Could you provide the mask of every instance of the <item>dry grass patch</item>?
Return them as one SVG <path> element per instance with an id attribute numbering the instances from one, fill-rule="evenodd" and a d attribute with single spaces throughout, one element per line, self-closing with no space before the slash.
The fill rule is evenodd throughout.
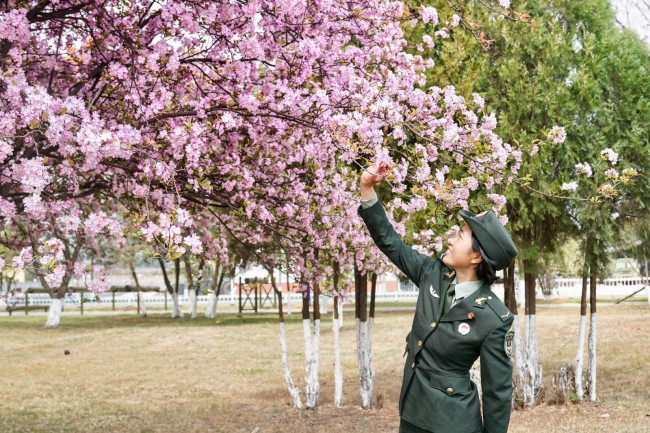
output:
<path id="1" fill-rule="evenodd" d="M 271 315 L 238 317 L 233 314 L 223 314 L 217 320 L 197 319 L 172 320 L 163 314 L 140 318 L 133 316 L 65 316 L 59 329 L 45 330 L 43 317 L 0 317 L 0 341 L 3 373 L 0 377 L 0 432 L 246 432 L 269 433 L 273 432 L 310 433 L 314 431 L 368 433 L 396 432 L 398 424 L 397 402 L 401 380 L 403 342 L 410 325 L 412 312 L 379 312 L 375 330 L 373 360 L 376 371 L 376 409 L 361 411 L 357 385 L 354 320 L 347 314 L 341 342 L 345 378 L 344 409 L 333 408 L 333 355 L 331 321 L 323 322 L 321 358 L 321 406 L 316 411 L 297 411 L 291 408 L 281 371 L 277 319 Z M 646 357 L 650 341 L 649 310 L 647 306 L 605 306 L 599 311 L 599 404 L 543 406 L 514 413 L 510 432 L 646 432 L 649 426 L 650 372 Z M 576 348 L 579 307 L 548 307 L 538 309 L 540 353 L 547 382 L 558 366 L 572 361 Z M 286 327 L 294 382 L 304 383 L 302 326 L 298 314 L 293 314 Z"/>

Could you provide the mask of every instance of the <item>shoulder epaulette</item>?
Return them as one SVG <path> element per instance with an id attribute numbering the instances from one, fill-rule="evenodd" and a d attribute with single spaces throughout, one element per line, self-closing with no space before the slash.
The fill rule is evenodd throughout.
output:
<path id="1" fill-rule="evenodd" d="M 512 314 L 501 300 L 492 292 L 488 297 L 486 302 L 499 318 L 504 322 L 512 318 L 513 316 Z"/>

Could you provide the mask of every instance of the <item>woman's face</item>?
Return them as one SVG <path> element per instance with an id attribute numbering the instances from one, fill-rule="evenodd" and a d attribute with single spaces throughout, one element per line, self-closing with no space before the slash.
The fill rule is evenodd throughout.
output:
<path id="1" fill-rule="evenodd" d="M 457 233 L 457 234 L 448 240 L 448 247 L 443 259 L 443 263 L 447 266 L 456 270 L 476 267 L 477 264 L 482 260 L 480 254 L 472 249 L 472 232 L 470 226 L 466 224 Z"/>

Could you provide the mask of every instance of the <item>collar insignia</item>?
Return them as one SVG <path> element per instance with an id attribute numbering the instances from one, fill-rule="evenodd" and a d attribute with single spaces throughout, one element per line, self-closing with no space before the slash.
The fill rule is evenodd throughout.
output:
<path id="1" fill-rule="evenodd" d="M 479 306 L 486 302 L 487 299 L 484 297 L 480 297 L 482 298 L 478 298 L 475 300 L 475 304 L 479 305 Z"/>
<path id="2" fill-rule="evenodd" d="M 445 273 L 444 274 L 445 277 L 449 279 L 453 277 L 454 277 L 455 273 L 455 272 L 453 269 L 452 271 Z"/>

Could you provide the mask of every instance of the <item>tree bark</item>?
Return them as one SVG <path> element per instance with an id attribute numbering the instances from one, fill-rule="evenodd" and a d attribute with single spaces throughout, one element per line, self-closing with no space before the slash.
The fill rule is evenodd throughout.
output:
<path id="1" fill-rule="evenodd" d="M 309 320 L 306 321 L 307 325 L 306 333 L 312 332 L 308 342 L 311 344 L 310 357 L 306 361 L 306 407 L 311 409 L 318 405 L 319 391 L 320 387 L 319 382 L 320 341 L 320 307 L 319 303 L 320 287 L 318 282 L 313 282 L 313 329 L 309 330 L 310 324 Z"/>
<path id="2" fill-rule="evenodd" d="M 597 337 L 596 294 L 597 277 L 594 270 L 592 268 L 590 279 L 590 326 L 588 347 L 589 351 L 589 393 L 590 401 L 596 401 L 597 399 L 596 389 L 597 369 L 597 353 L 596 349 Z"/>
<path id="3" fill-rule="evenodd" d="M 268 273 L 271 275 L 271 282 L 273 289 L 278 297 L 278 303 L 280 344 L 282 364 L 284 380 L 288 390 L 293 406 L 299 409 L 303 407 L 299 389 L 294 385 L 291 377 L 291 373 L 288 362 L 286 334 L 282 302 L 282 292 L 277 286 L 272 268 L 267 268 Z"/>
<path id="4" fill-rule="evenodd" d="M 584 396 L 584 389 L 582 381 L 583 375 L 584 347 L 586 324 L 587 289 L 588 281 L 587 271 L 584 271 L 582 278 L 582 284 L 581 301 L 579 330 L 578 345 L 576 357 L 575 384 L 575 389 L 578 400 L 582 400 Z"/>
<path id="5" fill-rule="evenodd" d="M 208 305 L 206 309 L 205 316 L 207 318 L 216 318 L 216 311 L 220 294 L 225 276 L 226 270 L 224 266 L 215 265 L 215 271 L 211 283 L 211 287 L 210 291 L 208 295 Z"/>
<path id="6" fill-rule="evenodd" d="M 524 406 L 532 406 L 536 405 L 538 392 L 541 388 L 542 374 L 541 367 L 538 362 L 538 357 L 536 327 L 535 276 L 531 271 L 529 273 L 525 263 L 524 275 L 526 295 L 526 316 L 525 320 L 526 324 L 526 343 L 524 365 L 524 370 L 525 374 L 524 381 Z"/>
<path id="7" fill-rule="evenodd" d="M 362 408 L 367 409 L 371 408 L 372 402 L 372 391 L 374 379 L 374 373 L 371 362 L 371 336 L 372 330 L 368 320 L 367 303 L 367 273 L 362 274 L 360 270 L 355 267 L 355 311 L 357 330 L 357 347 L 358 367 L 360 382 L 360 391 Z"/>
<path id="8" fill-rule="evenodd" d="M 143 316 L 147 316 L 145 301 L 143 294 L 140 290 L 140 285 L 135 266 L 134 260 L 129 258 L 128 263 L 131 273 L 133 277 L 137 292 L 136 297 L 137 295 L 137 301 L 138 305 L 137 306 L 139 313 Z"/>
<path id="9" fill-rule="evenodd" d="M 50 306 L 48 310 L 48 314 L 45 326 L 47 328 L 51 328 L 60 326 L 61 319 L 64 303 L 64 298 L 53 298 Z"/>
<path id="10" fill-rule="evenodd" d="M 335 407 L 340 408 L 342 404 L 343 376 L 340 352 L 340 340 L 339 336 L 340 332 L 339 317 L 339 311 L 338 307 L 339 303 L 339 266 L 338 262 L 334 262 L 333 267 L 333 303 L 333 321 L 332 326 L 334 338 L 335 365 L 334 378 L 335 385 L 334 396 Z"/>
<path id="11" fill-rule="evenodd" d="M 158 259 L 163 274 L 163 278 L 167 289 L 172 299 L 172 307 L 171 318 L 183 318 L 183 314 L 180 308 L 178 297 L 178 293 L 180 270 L 180 264 L 179 259 L 174 260 L 175 272 L 175 284 L 173 287 L 170 281 L 168 276 L 164 260 L 161 258 Z"/>
<path id="12" fill-rule="evenodd" d="M 512 328 L 514 332 L 512 359 L 513 368 L 515 375 L 512 404 L 515 408 L 518 402 L 523 402 L 524 369 L 522 348 L 521 341 L 521 333 L 518 315 L 518 308 L 515 290 L 516 263 L 514 261 L 509 267 L 504 270 L 504 299 L 506 307 L 512 312 L 514 319 Z"/>

